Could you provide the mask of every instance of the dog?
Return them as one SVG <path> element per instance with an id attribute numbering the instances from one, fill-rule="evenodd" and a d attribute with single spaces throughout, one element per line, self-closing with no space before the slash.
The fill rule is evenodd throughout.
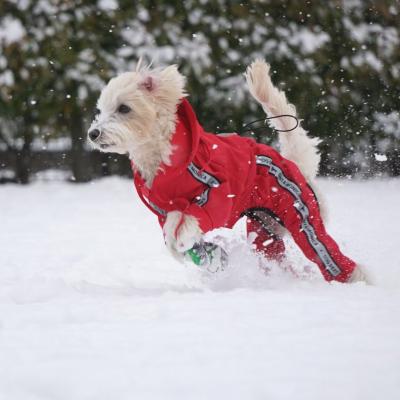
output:
<path id="1" fill-rule="evenodd" d="M 369 281 L 362 268 L 342 253 L 333 238 L 327 234 L 323 222 L 325 208 L 321 193 L 317 193 L 315 182 L 320 160 L 318 149 L 319 139 L 310 137 L 300 125 L 290 132 L 293 124 L 287 117 L 275 118 L 270 124 L 279 131 L 280 153 L 272 148 L 236 134 L 216 135 L 204 131 L 186 97 L 185 78 L 174 65 L 163 68 L 142 67 L 140 61 L 135 71 L 124 73 L 112 79 L 102 91 L 97 103 L 97 114 L 88 131 L 88 140 L 94 148 L 104 152 L 127 154 L 131 161 L 135 186 L 140 197 L 147 207 L 157 215 L 162 228 L 166 245 L 175 257 L 180 258 L 202 240 L 203 234 L 215 228 L 230 227 L 240 218 L 246 215 L 248 233 L 256 233 L 255 248 L 267 258 L 281 262 L 286 256 L 282 237 L 284 231 L 289 231 L 304 254 L 318 265 L 325 280 L 342 282 Z M 270 67 L 264 60 L 256 60 L 247 69 L 245 76 L 250 93 L 261 106 L 269 117 L 283 114 L 296 116 L 296 108 L 288 103 L 285 94 L 272 84 L 269 72 Z"/>

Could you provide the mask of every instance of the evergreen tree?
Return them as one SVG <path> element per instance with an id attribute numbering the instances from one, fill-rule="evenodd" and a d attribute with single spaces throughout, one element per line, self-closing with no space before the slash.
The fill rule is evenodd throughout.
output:
<path id="1" fill-rule="evenodd" d="M 400 129 L 399 105 L 400 55 L 399 9 L 397 0 L 367 1 L 324 1 L 252 0 L 242 3 L 225 0 L 188 0 L 184 2 L 173 0 L 143 0 L 133 3 L 129 0 L 25 1 L 4 0 L 0 4 L 0 149 L 9 148 L 16 161 L 16 179 L 21 182 L 28 182 L 32 146 L 37 140 L 68 139 L 72 174 L 77 181 L 87 181 L 95 172 L 87 155 L 86 132 L 100 89 L 115 74 L 133 68 L 139 57 L 158 65 L 177 63 L 188 79 L 188 93 L 201 121 L 209 131 L 241 131 L 244 124 L 264 115 L 247 93 L 243 76 L 246 66 L 257 57 L 265 58 L 272 66 L 273 79 L 285 90 L 291 102 L 296 105 L 305 127 L 314 135 L 322 138 L 322 173 L 344 174 L 381 172 L 400 173 L 399 133 Z M 267 131 L 257 138 L 270 144 L 276 136 Z M 111 165 L 109 155 L 102 158 L 107 169 Z"/>

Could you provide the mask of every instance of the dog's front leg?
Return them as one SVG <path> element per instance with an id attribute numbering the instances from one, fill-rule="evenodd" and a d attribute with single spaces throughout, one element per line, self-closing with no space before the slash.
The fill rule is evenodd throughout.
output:
<path id="1" fill-rule="evenodd" d="M 173 211 L 168 213 L 163 229 L 165 241 L 167 247 L 174 257 L 181 260 L 184 252 L 192 248 L 194 244 L 200 241 L 202 236 L 202 232 L 197 219 L 191 215 L 185 214 L 179 211 Z"/>

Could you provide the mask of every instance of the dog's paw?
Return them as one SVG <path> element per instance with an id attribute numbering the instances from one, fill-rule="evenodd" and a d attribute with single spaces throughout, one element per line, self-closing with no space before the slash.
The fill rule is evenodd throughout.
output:
<path id="1" fill-rule="evenodd" d="M 371 278 L 364 267 L 358 264 L 354 270 L 352 274 L 347 281 L 348 283 L 363 282 L 367 284 L 368 285 L 372 285 L 373 283 Z"/>
<path id="2" fill-rule="evenodd" d="M 180 252 L 184 252 L 192 248 L 194 244 L 200 241 L 202 236 L 202 233 L 200 229 L 199 224 L 196 218 L 190 215 L 184 215 L 184 219 L 182 224 L 178 230 L 177 235 L 177 250 Z"/>
<path id="3" fill-rule="evenodd" d="M 163 228 L 165 241 L 166 245 L 169 250 L 176 258 L 181 259 L 184 252 L 192 248 L 194 244 L 200 241 L 202 234 L 199 224 L 196 218 L 190 215 L 184 214 L 179 211 L 168 212 L 166 221 Z"/>

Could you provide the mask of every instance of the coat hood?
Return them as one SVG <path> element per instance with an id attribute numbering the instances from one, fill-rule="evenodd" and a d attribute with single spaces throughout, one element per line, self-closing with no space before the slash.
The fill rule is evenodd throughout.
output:
<path id="1" fill-rule="evenodd" d="M 171 143 L 173 147 L 173 150 L 170 161 L 170 168 L 181 167 L 185 167 L 191 162 L 197 151 L 201 134 L 204 130 L 198 121 L 196 116 L 189 102 L 186 98 L 183 98 L 177 109 L 176 118 L 176 127 L 171 139 Z"/>

